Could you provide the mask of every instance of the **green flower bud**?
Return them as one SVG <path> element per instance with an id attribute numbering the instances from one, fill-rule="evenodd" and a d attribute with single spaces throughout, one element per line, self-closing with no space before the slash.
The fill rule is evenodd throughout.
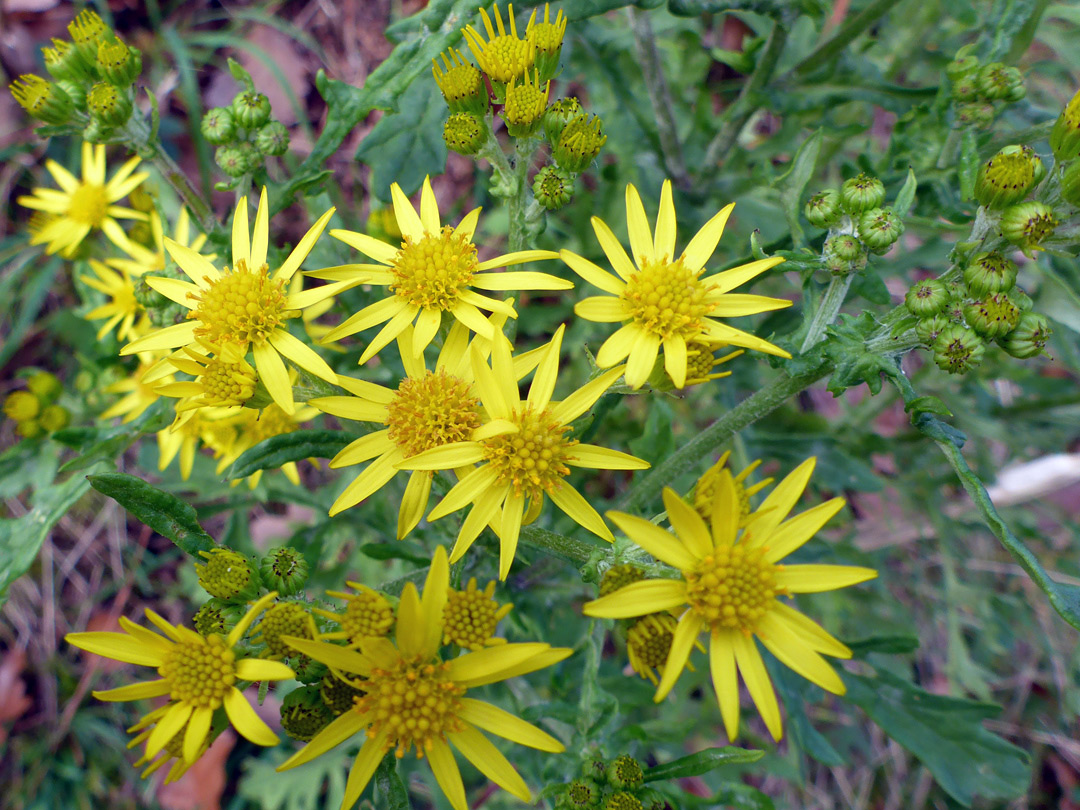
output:
<path id="1" fill-rule="evenodd" d="M 268 97 L 261 93 L 252 91 L 245 91 L 234 97 L 231 108 L 237 123 L 240 127 L 250 130 L 256 130 L 268 122 L 271 112 L 271 107 Z"/>
<path id="2" fill-rule="evenodd" d="M 57 88 L 67 95 L 74 109 L 83 112 L 87 111 L 85 84 L 72 80 L 58 80 L 55 84 Z"/>
<path id="3" fill-rule="evenodd" d="M 574 191 L 574 175 L 554 166 L 544 166 L 535 176 L 533 184 L 533 193 L 538 203 L 548 210 L 557 210 L 567 204 L 572 198 Z"/>
<path id="4" fill-rule="evenodd" d="M 1040 202 L 1030 201 L 1012 205 L 1004 210 L 1001 217 L 1000 226 L 1002 236 L 1012 243 L 1025 250 L 1036 248 L 1053 234 L 1059 222 L 1052 207 Z"/>
<path id="5" fill-rule="evenodd" d="M 590 779 L 598 784 L 606 784 L 607 762 L 599 756 L 595 756 L 585 761 L 582 766 L 582 777 L 586 779 Z"/>
<path id="6" fill-rule="evenodd" d="M 544 115 L 543 122 L 543 127 L 546 138 L 550 144 L 557 144 L 565 126 L 584 112 L 579 101 L 576 97 L 567 97 L 556 101 L 549 105 Z"/>
<path id="7" fill-rule="evenodd" d="M 93 79 L 92 73 L 88 71 L 71 42 L 52 38 L 52 47 L 45 47 L 41 49 L 46 69 L 56 80 L 70 80 L 80 82 L 88 81 Z"/>
<path id="8" fill-rule="evenodd" d="M 44 408 L 38 420 L 39 423 L 43 430 L 51 433 L 67 427 L 70 422 L 70 412 L 64 407 L 57 404 L 53 404 Z"/>
<path id="9" fill-rule="evenodd" d="M 201 123 L 201 131 L 205 139 L 211 144 L 220 146 L 229 143 L 234 139 L 236 132 L 236 122 L 231 110 L 224 107 L 214 107 L 204 114 Z"/>
<path id="10" fill-rule="evenodd" d="M 986 103 L 966 103 L 958 105 L 956 109 L 957 120 L 959 124 L 984 129 L 992 125 L 995 115 L 993 105 Z"/>
<path id="11" fill-rule="evenodd" d="M 962 77 L 971 76 L 977 73 L 980 65 L 979 60 L 975 56 L 971 54 L 972 46 L 968 45 L 959 49 L 951 62 L 946 65 L 945 70 L 946 74 L 950 81 L 955 81 Z"/>
<path id="12" fill-rule="evenodd" d="M 1010 292 L 1010 297 L 1014 304 L 1020 309 L 1021 314 L 1032 310 L 1034 305 L 1033 301 L 1023 290 L 1018 287 L 1014 287 Z"/>
<path id="13" fill-rule="evenodd" d="M 968 75 L 960 78 L 952 82 L 951 86 L 953 98 L 958 102 L 964 103 L 968 103 L 976 101 L 978 97 L 978 87 L 975 75 Z"/>
<path id="14" fill-rule="evenodd" d="M 466 156 L 476 155 L 487 139 L 487 123 L 469 113 L 459 112 L 451 115 L 444 126 L 444 141 L 450 150 Z"/>
<path id="15" fill-rule="evenodd" d="M 72 22 L 68 25 L 67 29 L 77 55 L 85 67 L 87 75 L 93 75 L 97 68 L 97 56 L 100 43 L 113 39 L 115 35 L 98 14 L 87 9 L 79 13 Z"/>
<path id="16" fill-rule="evenodd" d="M 1023 312 L 1015 329 L 1004 337 L 999 343 L 1009 355 L 1021 359 L 1027 359 L 1038 355 L 1042 353 L 1052 333 L 1048 320 L 1043 316 L 1033 312 Z"/>
<path id="17" fill-rule="evenodd" d="M 907 292 L 905 296 L 905 303 L 910 312 L 922 320 L 938 314 L 945 309 L 949 301 L 949 294 L 944 283 L 936 279 L 918 281 Z"/>
<path id="18" fill-rule="evenodd" d="M 602 130 L 603 126 L 600 118 L 581 114 L 576 117 L 567 124 L 560 135 L 557 145 L 553 147 L 552 154 L 555 161 L 560 168 L 578 175 L 585 170 L 598 155 L 607 138 Z"/>
<path id="19" fill-rule="evenodd" d="M 282 638 L 286 636 L 314 639 L 316 631 L 313 617 L 305 606 L 296 602 L 278 601 L 268 608 L 255 628 L 255 632 L 252 637 L 252 642 L 266 644 L 270 657 L 279 659 L 293 656 L 295 652 Z"/>
<path id="20" fill-rule="evenodd" d="M 1054 125 L 1048 140 L 1055 158 L 1059 162 L 1068 161 L 1080 156 L 1080 91 L 1068 103 Z"/>
<path id="21" fill-rule="evenodd" d="M 623 791 L 616 791 L 607 797 L 603 805 L 604 810 L 643 810 L 642 803 L 637 797 L 630 793 Z"/>
<path id="22" fill-rule="evenodd" d="M 512 78 L 506 89 L 502 115 L 507 127 L 508 134 L 516 138 L 523 138 L 531 136 L 539 130 L 546 110 L 550 87 L 550 82 L 545 83 L 540 81 L 538 72 L 534 71 L 532 78 L 527 73 L 523 79 Z"/>
<path id="23" fill-rule="evenodd" d="M 840 200 L 845 209 L 852 214 L 857 214 L 880 207 L 884 201 L 885 195 L 885 190 L 881 181 L 877 178 L 860 172 L 856 177 L 846 180 L 842 185 L 840 191 Z"/>
<path id="24" fill-rule="evenodd" d="M 1015 285 L 1017 274 L 1017 266 L 1000 252 L 982 252 L 971 258 L 963 273 L 964 280 L 973 295 L 980 296 L 985 294 L 1010 291 Z"/>
<path id="25" fill-rule="evenodd" d="M 1013 67 L 1008 67 L 999 62 L 985 64 L 978 72 L 976 82 L 980 95 L 987 100 L 1003 100 L 1016 93 L 1016 87 L 1023 87 L 1023 77 L 1019 70 Z"/>
<path id="26" fill-rule="evenodd" d="M 294 652 L 290 659 L 290 665 L 294 672 L 297 680 L 306 684 L 319 684 L 329 671 L 325 665 L 305 655 Z"/>
<path id="27" fill-rule="evenodd" d="M 60 125 L 68 122 L 74 109 L 74 105 L 70 96 L 59 86 L 33 74 L 23 74 L 9 84 L 10 92 L 15 99 L 31 116 L 48 124 Z"/>
<path id="28" fill-rule="evenodd" d="M 583 778 L 573 780 L 568 786 L 562 798 L 564 806 L 570 810 L 587 810 L 598 807 L 601 803 L 602 793 L 600 787 L 590 779 Z"/>
<path id="29" fill-rule="evenodd" d="M 105 144 L 113 137 L 114 127 L 97 118 L 92 118 L 82 133 L 83 140 L 90 143 L 99 144 Z"/>
<path id="30" fill-rule="evenodd" d="M 1003 148 L 990 160 L 980 167 L 975 184 L 975 198 L 982 205 L 991 209 L 1000 209 L 1022 200 L 1045 173 L 1041 160 L 1035 155 L 1034 150 L 1026 146 L 1011 145 Z"/>
<path id="31" fill-rule="evenodd" d="M 1080 161 L 1071 160 L 1067 163 L 1061 179 L 1061 192 L 1063 199 L 1074 206 L 1080 207 Z"/>
<path id="32" fill-rule="evenodd" d="M 1020 316 L 1020 310 L 1009 298 L 1007 294 L 1003 293 L 991 293 L 967 303 L 964 308 L 965 319 L 969 326 L 981 335 L 989 339 L 994 339 L 1006 335 L 1017 326 Z"/>
<path id="33" fill-rule="evenodd" d="M 255 148 L 265 156 L 282 156 L 288 152 L 290 141 L 288 129 L 279 121 L 272 120 L 259 129 L 254 142 Z"/>
<path id="34" fill-rule="evenodd" d="M 827 189 L 813 195 L 807 202 L 804 208 L 805 218 L 814 226 L 820 228 L 827 228 L 837 223 L 843 214 L 839 193 L 834 189 Z"/>
<path id="35" fill-rule="evenodd" d="M 38 371 L 28 378 L 27 383 L 28 389 L 43 402 L 50 403 L 56 400 L 63 391 L 62 383 L 54 374 L 44 371 Z"/>
<path id="36" fill-rule="evenodd" d="M 304 742 L 309 741 L 334 719 L 334 716 L 321 699 L 319 686 L 305 686 L 290 692 L 283 700 L 280 707 L 281 728 L 292 738 Z"/>
<path id="37" fill-rule="evenodd" d="M 916 334 L 921 342 L 927 346 L 931 346 L 935 341 L 939 334 L 951 325 L 953 321 L 941 314 L 922 319 L 916 323 L 915 330 Z"/>
<path id="38" fill-rule="evenodd" d="M 18 390 L 11 393 L 5 398 L 2 408 L 6 416 L 16 422 L 22 422 L 35 419 L 41 411 L 41 403 L 37 396 L 29 391 Z"/>
<path id="39" fill-rule="evenodd" d="M 841 275 L 860 270 L 865 266 L 867 257 L 866 250 L 858 239 L 849 234 L 838 234 L 827 239 L 823 247 L 826 265 L 834 275 Z"/>
<path id="40" fill-rule="evenodd" d="M 984 342 L 975 332 L 960 325 L 954 324 L 942 331 L 934 341 L 933 347 L 935 363 L 942 369 L 950 373 L 963 373 L 977 366 L 983 358 L 985 350 Z"/>
<path id="41" fill-rule="evenodd" d="M 449 59 L 445 53 L 441 55 L 445 70 L 440 67 L 437 61 L 433 60 L 433 75 L 451 113 L 470 113 L 479 117 L 485 116 L 490 106 L 489 96 L 481 71 L 466 60 L 458 50 L 449 49 Z"/>
<path id="42" fill-rule="evenodd" d="M 610 567 L 604 574 L 599 586 L 599 596 L 603 597 L 613 593 L 628 585 L 644 580 L 646 576 L 644 570 L 629 564 L 621 564 Z"/>
<path id="43" fill-rule="evenodd" d="M 17 423 L 15 428 L 16 434 L 28 439 L 32 439 L 42 436 L 45 432 L 41 425 L 35 420 L 28 420 Z"/>
<path id="44" fill-rule="evenodd" d="M 639 792 L 638 796 L 642 802 L 644 810 L 670 810 L 667 800 L 658 792 L 652 789 L 646 789 Z"/>
<path id="45" fill-rule="evenodd" d="M 334 717 L 339 716 L 345 712 L 354 708 L 356 698 L 363 695 L 363 691 L 352 686 L 329 672 L 323 679 L 320 686 L 320 696 Z"/>
<path id="46" fill-rule="evenodd" d="M 122 126 L 130 119 L 132 112 L 132 104 L 126 92 L 107 82 L 98 82 L 93 85 L 86 97 L 89 111 L 91 116 L 105 126 L 110 127 Z"/>
<path id="47" fill-rule="evenodd" d="M 127 88 L 140 76 L 142 69 L 142 58 L 139 49 L 129 47 L 118 38 L 110 41 L 103 41 L 98 44 L 97 55 L 97 65 L 98 71 L 102 78 L 120 88 Z"/>
<path id="48" fill-rule="evenodd" d="M 225 636 L 231 630 L 244 614 L 246 608 L 242 605 L 235 604 L 216 598 L 211 598 L 198 609 L 193 618 L 193 624 L 196 630 L 200 635 L 207 636 L 215 634 Z"/>
<path id="49" fill-rule="evenodd" d="M 957 324 L 965 324 L 964 310 L 966 303 L 964 299 L 960 298 L 950 298 L 949 302 L 941 314 L 952 323 Z"/>
<path id="50" fill-rule="evenodd" d="M 301 553 L 292 547 L 285 546 L 273 550 L 261 559 L 259 571 L 263 582 L 268 589 L 277 591 L 283 596 L 291 596 L 301 591 L 306 583 L 309 569 L 305 559 Z"/>
<path id="51" fill-rule="evenodd" d="M 226 548 L 216 548 L 209 551 L 200 551 L 199 555 L 207 560 L 206 564 L 195 563 L 199 584 L 212 596 L 229 601 L 242 602 L 255 598 L 259 594 L 260 583 L 253 565 L 243 554 Z"/>
<path id="52" fill-rule="evenodd" d="M 857 225 L 859 237 L 871 251 L 877 254 L 885 253 L 897 241 L 904 230 L 903 222 L 890 207 L 872 209 L 864 212 L 858 219 Z"/>
<path id="53" fill-rule="evenodd" d="M 546 82 L 554 77 L 557 72 L 567 21 L 561 9 L 557 12 L 556 21 L 550 22 L 549 8 L 545 3 L 544 20 L 537 24 L 535 9 L 529 20 L 525 39 L 532 39 L 535 49 L 535 66 L 539 73 L 539 81 Z"/>
<path id="54" fill-rule="evenodd" d="M 231 177 L 239 177 L 251 171 L 249 150 L 242 148 L 248 144 L 234 144 L 218 147 L 215 153 L 215 161 L 225 174 Z"/>
<path id="55" fill-rule="evenodd" d="M 630 755 L 621 755 L 610 763 L 606 772 L 608 783 L 618 790 L 635 790 L 643 785 L 644 775 L 640 763 Z"/>

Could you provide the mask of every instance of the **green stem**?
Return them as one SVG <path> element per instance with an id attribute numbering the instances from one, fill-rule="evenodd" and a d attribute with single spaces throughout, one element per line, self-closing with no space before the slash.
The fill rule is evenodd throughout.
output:
<path id="1" fill-rule="evenodd" d="M 955 164 L 955 158 L 961 139 L 961 130 L 954 127 L 949 132 L 945 141 L 942 146 L 935 165 L 939 169 L 945 169 Z"/>
<path id="2" fill-rule="evenodd" d="M 899 2 L 899 0 L 874 0 L 868 6 L 851 18 L 829 39 L 821 44 L 789 71 L 790 75 L 802 75 L 810 72 L 835 57 L 859 35 L 867 29 Z"/>
<path id="3" fill-rule="evenodd" d="M 570 537 L 531 526 L 522 528 L 520 536 L 521 543 L 543 551 L 577 566 L 583 565 L 598 554 L 610 556 L 610 550 L 590 545 Z"/>
<path id="4" fill-rule="evenodd" d="M 534 141 L 530 138 L 517 140 L 515 148 L 515 161 L 512 174 L 513 180 L 513 193 L 508 199 L 509 226 L 508 243 L 511 252 L 525 250 L 527 241 L 526 212 L 527 182 L 527 174 L 534 150 Z"/>
<path id="5" fill-rule="evenodd" d="M 671 97 L 663 72 L 653 32 L 647 15 L 632 7 L 627 8 L 635 43 L 635 48 L 655 117 L 664 163 L 669 174 L 681 188 L 689 186 L 689 179 L 677 130 Z"/>
<path id="6" fill-rule="evenodd" d="M 849 273 L 843 276 L 832 276 L 829 284 L 811 321 L 800 351 L 805 353 L 822 339 L 828 326 L 833 323 L 845 299 L 853 278 L 854 273 Z"/>

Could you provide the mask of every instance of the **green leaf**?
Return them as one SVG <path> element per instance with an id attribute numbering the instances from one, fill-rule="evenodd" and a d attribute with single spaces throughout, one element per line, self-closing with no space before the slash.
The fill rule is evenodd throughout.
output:
<path id="1" fill-rule="evenodd" d="M 891 634 L 889 635 L 877 635 L 855 641 L 847 641 L 843 642 L 852 650 L 854 658 L 862 658 L 871 653 L 894 654 L 905 654 L 913 652 L 919 647 L 919 638 L 915 635 Z"/>
<path id="2" fill-rule="evenodd" d="M 255 85 L 253 79 L 248 71 L 238 62 L 230 57 L 227 61 L 228 68 L 234 79 L 245 87 L 246 91 L 251 92 L 255 92 Z"/>
<path id="3" fill-rule="evenodd" d="M 297 431 L 268 438 L 247 450 L 230 466 L 225 476 L 229 481 L 242 479 L 260 470 L 277 469 L 286 463 L 311 458 L 332 458 L 358 436 L 346 432 L 315 429 Z"/>
<path id="4" fill-rule="evenodd" d="M 961 193 L 961 199 L 966 200 L 973 200 L 975 183 L 980 162 L 975 132 L 969 128 L 964 131 L 961 141 L 960 160 L 958 169 Z"/>
<path id="5" fill-rule="evenodd" d="M 375 806 L 389 810 L 410 810 L 410 804 L 407 790 L 397 771 L 397 758 L 392 753 L 388 752 L 379 765 L 374 776 L 375 788 Z"/>
<path id="6" fill-rule="evenodd" d="M 117 458 L 143 435 L 164 429 L 171 422 L 172 401 L 160 398 L 135 420 L 129 423 L 100 428 L 75 427 L 58 432 L 52 436 L 59 442 L 81 451 L 79 455 L 65 463 L 61 468 L 61 472 L 82 470 L 99 461 L 111 461 Z"/>
<path id="7" fill-rule="evenodd" d="M 1030 782 L 1031 768 L 1027 752 L 984 729 L 982 721 L 999 713 L 1000 706 L 933 694 L 921 689 L 884 670 L 879 670 L 875 679 L 844 672 L 842 676 L 847 686 L 846 700 L 861 707 L 884 732 L 919 759 L 930 771 L 941 787 L 958 802 L 969 807 L 977 796 L 987 799 L 1012 799 L 1024 795 Z"/>
<path id="8" fill-rule="evenodd" d="M 795 247 L 800 248 L 804 242 L 804 234 L 798 217 L 805 187 L 813 175 L 821 149 L 823 138 L 822 130 L 818 129 L 800 145 L 792 161 L 790 168 L 778 181 L 782 185 L 781 200 Z"/>
<path id="9" fill-rule="evenodd" d="M 775 810 L 775 805 L 771 798 L 753 786 L 742 783 L 733 782 L 723 786 L 717 794 L 708 800 L 707 807 L 712 808 L 724 808 L 724 810 Z"/>
<path id="10" fill-rule="evenodd" d="M 360 546 L 359 550 L 367 557 L 378 560 L 403 559 L 423 566 L 430 565 L 430 558 L 424 557 L 411 553 L 399 543 L 370 543 Z"/>
<path id="11" fill-rule="evenodd" d="M 88 476 L 89 484 L 103 494 L 115 500 L 135 517 L 159 534 L 169 539 L 187 554 L 196 558 L 200 551 L 208 551 L 215 547 L 215 542 L 202 528 L 198 522 L 194 508 L 172 495 L 156 488 L 134 476 L 123 473 L 105 473 Z"/>
<path id="12" fill-rule="evenodd" d="M 953 414 L 948 408 L 942 400 L 935 396 L 922 396 L 905 403 L 905 411 L 910 414 L 913 424 L 920 413 L 925 413 L 938 415 L 952 418 Z"/>
<path id="13" fill-rule="evenodd" d="M 436 85 L 425 77 L 413 83 L 400 98 L 398 112 L 385 114 L 361 143 L 354 158 L 371 166 L 370 189 L 378 197 L 389 201 L 389 186 L 396 181 L 408 196 L 419 190 L 426 175 L 439 174 L 445 170 L 447 148 L 441 134 L 447 113 L 445 103 Z"/>
<path id="14" fill-rule="evenodd" d="M 702 775 L 722 766 L 729 765 L 753 763 L 764 757 L 764 751 L 733 746 L 709 748 L 677 759 L 670 762 L 649 768 L 644 771 L 644 782 L 651 782 L 689 777 Z"/>
<path id="15" fill-rule="evenodd" d="M 908 214 L 915 200 L 917 185 L 917 181 L 914 171 L 909 167 L 908 174 L 904 184 L 898 193 L 893 205 L 893 208 L 898 217 L 902 219 Z"/>

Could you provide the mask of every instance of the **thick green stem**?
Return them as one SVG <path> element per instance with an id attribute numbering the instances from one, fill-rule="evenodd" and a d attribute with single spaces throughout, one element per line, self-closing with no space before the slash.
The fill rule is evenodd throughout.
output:
<path id="1" fill-rule="evenodd" d="M 809 325 L 805 338 L 799 352 L 805 353 L 822 339 L 828 326 L 833 323 L 845 299 L 853 278 L 854 273 L 849 273 L 843 276 L 832 276 L 831 280 Z"/>
<path id="2" fill-rule="evenodd" d="M 812 71 L 836 56 L 859 35 L 867 29 L 899 2 L 899 0 L 874 0 L 868 6 L 851 18 L 829 39 L 821 44 L 790 70 L 789 74 L 802 75 Z"/>
<path id="3" fill-rule="evenodd" d="M 687 187 L 689 180 L 678 135 L 671 97 L 663 72 L 653 32 L 647 15 L 632 7 L 627 8 L 635 43 L 635 49 L 649 95 L 655 118 L 664 162 L 668 173 L 680 187 Z"/>
<path id="4" fill-rule="evenodd" d="M 597 555 L 611 555 L 610 550 L 593 546 L 570 537 L 551 532 L 540 528 L 530 526 L 522 528 L 520 536 L 521 542 L 526 545 L 543 551 L 577 566 L 583 565 Z"/>
<path id="5" fill-rule="evenodd" d="M 511 252 L 525 250 L 527 245 L 526 205 L 527 189 L 527 172 L 534 152 L 532 139 L 519 139 L 516 144 L 513 172 L 513 193 L 508 199 L 509 226 L 508 243 Z"/>

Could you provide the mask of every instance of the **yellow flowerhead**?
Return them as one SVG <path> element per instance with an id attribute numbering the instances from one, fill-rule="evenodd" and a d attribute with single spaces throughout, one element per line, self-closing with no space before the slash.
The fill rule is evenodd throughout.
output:
<path id="1" fill-rule="evenodd" d="M 472 24 L 461 30 L 478 64 L 494 83 L 505 85 L 515 78 L 523 76 L 534 67 L 535 55 L 535 43 L 530 31 L 523 40 L 518 37 L 512 3 L 508 7 L 509 34 L 507 32 L 497 3 L 493 3 L 493 11 L 496 23 L 494 27 L 485 9 L 479 8 L 487 36 L 487 42 Z M 502 96 L 497 90 L 496 95 Z"/>
<path id="2" fill-rule="evenodd" d="M 146 214 L 116 204 L 149 177 L 147 172 L 133 173 L 140 161 L 137 156 L 127 161 L 110 179 L 106 180 L 105 147 L 84 142 L 82 148 L 82 180 L 78 179 L 55 161 L 47 160 L 45 166 L 61 190 L 35 188 L 31 196 L 18 197 L 18 202 L 25 207 L 51 215 L 50 219 L 31 235 L 31 244 L 46 244 L 46 253 L 71 257 L 87 235 L 93 230 L 100 229 L 115 245 L 124 246 L 128 241 L 116 218 L 146 220 Z"/>
<path id="3" fill-rule="evenodd" d="M 147 277 L 149 287 L 190 310 L 187 321 L 160 329 L 123 347 L 121 356 L 144 350 L 172 349 L 195 344 L 199 338 L 213 344 L 231 344 L 244 356 L 251 350 L 257 372 L 274 401 L 289 415 L 295 410 L 291 382 L 282 356 L 315 375 L 334 384 L 337 376 L 321 357 L 287 330 L 287 320 L 299 316 L 301 311 L 347 288 L 350 283 L 330 284 L 300 293 L 287 291 L 286 287 L 318 239 L 334 211 L 332 207 L 313 224 L 277 271 L 271 273 L 267 263 L 269 210 L 266 189 L 262 189 L 253 232 L 249 235 L 247 198 L 238 201 L 232 224 L 232 265 L 218 269 L 208 258 L 170 238 L 165 240 L 166 250 L 192 282 L 156 276 Z"/>
<path id="4" fill-rule="evenodd" d="M 160 751 L 153 755 L 145 752 L 133 765 L 137 768 L 146 766 L 140 775 L 145 778 L 169 764 L 164 783 L 168 784 L 181 778 L 189 769 L 193 763 L 186 762 L 183 756 L 183 745 L 190 719 L 165 745 Z M 128 729 L 128 733 L 137 735 L 126 745 L 130 749 L 146 742 L 153 733 L 157 724 L 170 710 L 173 704 L 169 703 L 149 713 Z M 209 746 L 211 740 L 207 739 L 196 754 L 195 759 L 199 759 Z"/>
<path id="5" fill-rule="evenodd" d="M 788 300 L 728 292 L 785 260 L 778 257 L 756 261 L 704 278 L 704 267 L 715 249 L 734 204 L 729 204 L 705 224 L 675 259 L 676 221 L 670 181 L 664 182 L 654 236 L 651 230 L 639 195 L 633 184 L 626 187 L 627 222 L 633 262 L 608 226 L 596 216 L 591 220 L 596 236 L 617 277 L 571 251 L 561 250 L 561 258 L 584 279 L 610 295 L 585 298 L 575 306 L 575 314 L 592 321 L 624 324 L 606 340 L 597 355 L 597 363 L 604 369 L 627 359 L 626 383 L 638 389 L 648 378 L 662 346 L 665 368 L 677 388 L 686 385 L 689 342 L 720 342 L 790 358 L 787 352 L 766 341 L 720 322 L 717 318 L 748 315 L 792 306 Z"/>
<path id="6" fill-rule="evenodd" d="M 140 355 L 140 364 L 132 374 L 105 387 L 106 393 L 123 395 L 120 399 L 101 414 L 100 418 L 109 419 L 119 416 L 123 417 L 122 422 L 127 423 L 135 420 L 160 398 L 157 386 L 172 381 L 172 376 L 166 372 L 167 376 L 163 378 L 157 374 L 160 364 L 152 353 L 147 352 Z"/>
<path id="7" fill-rule="evenodd" d="M 444 609 L 444 644 L 456 644 L 464 649 L 475 650 L 506 643 L 506 639 L 494 635 L 498 624 L 512 609 L 512 604 L 499 604 L 494 598 L 495 582 L 489 582 L 483 591 L 477 589 L 477 581 L 473 576 L 464 590 L 449 589 L 447 603 Z"/>
<path id="8" fill-rule="evenodd" d="M 565 479 L 572 467 L 595 469 L 631 470 L 648 468 L 648 463 L 633 456 L 569 438 L 572 422 L 586 412 L 622 374 L 622 366 L 604 373 L 558 403 L 552 400 L 558 373 L 559 354 L 565 327 L 561 325 L 542 355 L 526 399 L 520 397 L 509 341 L 500 336 L 492 347 L 490 366 L 477 347 L 472 349 L 472 365 L 484 410 L 495 420 L 510 423 L 514 430 L 485 438 L 445 445 L 400 462 L 398 468 L 419 470 L 454 469 L 480 463 L 454 486 L 427 518 L 433 521 L 473 503 L 473 509 L 463 522 L 451 556 L 453 562 L 461 557 L 490 522 L 500 539 L 500 579 L 505 579 L 513 561 L 522 524 L 533 521 L 540 513 L 546 496 L 584 528 L 612 543 L 613 536 L 596 510 Z"/>
<path id="9" fill-rule="evenodd" d="M 449 598 L 449 568 L 444 547 L 437 547 L 421 596 L 413 583 L 406 584 L 398 607 L 395 642 L 385 637 L 362 638 L 357 651 L 321 641 L 285 638 L 294 649 L 330 667 L 340 678 L 361 691 L 350 710 L 346 710 L 278 769 L 283 770 L 308 762 L 361 731 L 366 736 L 350 772 L 342 808 L 346 810 L 357 802 L 385 754 L 393 749 L 399 759 L 415 748 L 417 757 L 427 758 L 438 783 L 455 810 L 469 810 L 453 746 L 484 775 L 526 803 L 532 802 L 530 791 L 512 765 L 480 730 L 553 754 L 564 751 L 564 746 L 549 734 L 494 705 L 466 696 L 469 689 L 542 669 L 566 658 L 572 651 L 539 643 L 504 644 L 445 659 L 440 653 L 444 630 L 444 610 Z"/>
<path id="10" fill-rule="evenodd" d="M 255 369 L 248 363 L 239 349 L 233 344 L 212 344 L 199 339 L 196 347 L 186 346 L 166 361 L 176 369 L 195 378 L 191 381 L 171 382 L 160 386 L 156 389 L 159 394 L 183 399 L 177 406 L 178 413 L 193 409 L 208 407 L 229 407 L 242 406 L 254 395 L 257 382 Z"/>
<path id="11" fill-rule="evenodd" d="M 846 686 L 821 654 L 850 659 L 851 651 L 805 615 L 778 600 L 777 596 L 833 590 L 876 578 L 876 571 L 864 567 L 824 565 L 782 565 L 779 561 L 806 543 L 845 503 L 839 497 L 787 518 L 807 485 L 817 459 L 808 459 L 777 485 L 741 530 L 737 491 L 729 470 L 720 471 L 710 526 L 671 489 L 664 489 L 663 498 L 675 535 L 644 519 L 616 511 L 607 514 L 631 540 L 661 561 L 678 569 L 682 579 L 650 579 L 635 583 L 585 605 L 585 615 L 609 618 L 629 618 L 666 611 L 680 611 L 655 699 L 660 702 L 674 686 L 701 631 L 709 632 L 711 673 L 729 739 L 736 738 L 739 720 L 738 669 L 774 740 L 783 735 L 779 707 L 754 636 L 783 663 L 829 692 L 843 694 Z"/>
<path id="12" fill-rule="evenodd" d="M 146 757 L 153 759 L 183 730 L 180 758 L 189 765 L 197 759 L 209 737 L 212 717 L 217 709 L 224 707 L 227 716 L 238 732 L 253 743 L 266 746 L 277 744 L 278 738 L 256 714 L 236 684 L 242 681 L 266 681 L 291 679 L 294 672 L 282 663 L 251 658 L 237 659 L 236 646 L 254 620 L 277 597 L 274 592 L 256 601 L 225 638 L 215 634 L 205 637 L 183 626 L 174 626 L 150 609 L 146 609 L 146 616 L 165 636 L 160 635 L 121 617 L 122 633 L 106 632 L 69 633 L 65 638 L 71 645 L 95 654 L 127 663 L 156 667 L 160 679 L 92 693 L 99 699 L 106 701 L 127 701 L 169 696 L 171 701 L 166 712 L 155 717 L 153 729 L 146 741 Z"/>
<path id="13" fill-rule="evenodd" d="M 716 489 L 722 473 L 725 469 L 730 456 L 730 451 L 725 451 L 717 462 L 702 475 L 696 484 L 690 499 L 698 513 L 706 522 L 710 522 L 716 499 Z M 732 479 L 739 511 L 739 527 L 744 528 L 750 521 L 752 514 L 751 498 L 774 482 L 771 477 L 750 485 L 746 484 L 748 477 L 761 465 L 761 460 L 754 460 Z"/>
<path id="14" fill-rule="evenodd" d="M 478 262 L 476 245 L 472 241 L 481 209 L 474 209 L 454 228 L 441 225 L 438 207 L 429 179 L 425 177 L 418 214 L 397 183 L 391 186 L 395 215 L 404 239 L 399 250 L 372 236 L 344 230 L 332 230 L 330 234 L 380 263 L 375 265 L 348 265 L 307 273 L 318 278 L 388 287 L 391 295 L 351 316 L 323 339 L 331 342 L 382 323 L 386 324 L 368 345 L 358 362 L 365 363 L 415 321 L 411 354 L 419 356 L 438 332 L 445 312 L 482 337 L 493 339 L 494 330 L 481 309 L 517 318 L 512 304 L 479 294 L 475 291 L 572 289 L 573 283 L 548 274 L 528 271 L 488 272 L 506 266 L 559 257 L 553 251 L 531 250 L 516 252 Z"/>

